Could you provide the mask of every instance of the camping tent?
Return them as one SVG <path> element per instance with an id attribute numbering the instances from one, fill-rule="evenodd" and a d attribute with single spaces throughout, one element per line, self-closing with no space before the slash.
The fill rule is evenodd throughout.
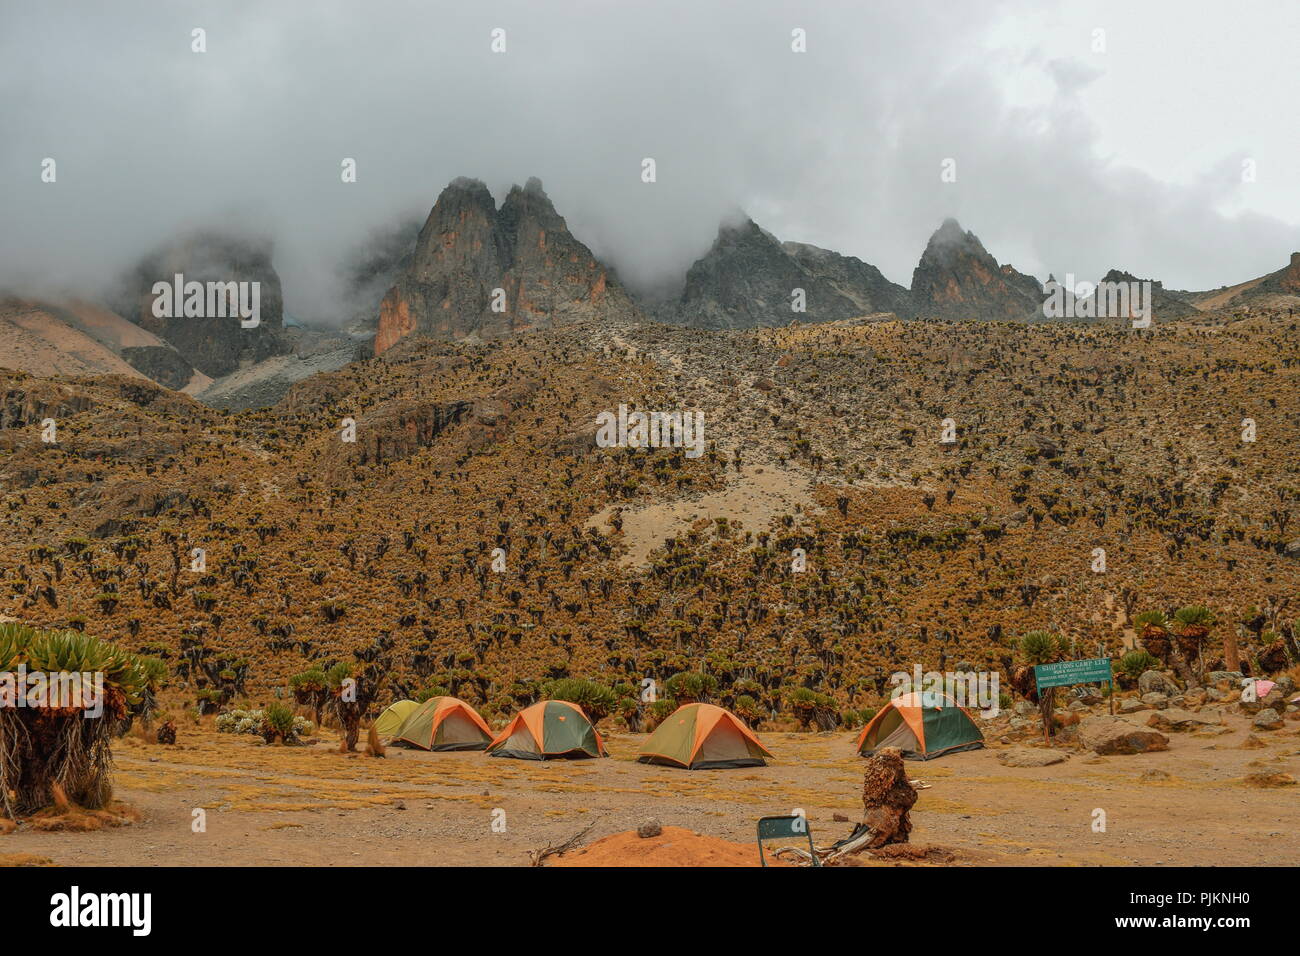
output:
<path id="1" fill-rule="evenodd" d="M 603 741 L 579 705 L 566 701 L 550 700 L 537 703 L 518 713 L 509 724 L 487 747 L 488 755 L 542 760 L 558 757 L 597 757 L 606 755 Z"/>
<path id="2" fill-rule="evenodd" d="M 709 704 L 693 703 L 680 707 L 662 722 L 647 740 L 638 757 L 639 762 L 662 764 L 694 769 L 765 766 L 764 756 L 772 756 L 745 723 L 726 709 Z"/>
<path id="3" fill-rule="evenodd" d="M 423 702 L 408 716 L 395 736 L 395 741 L 403 741 L 421 749 L 436 751 L 467 750 L 483 750 L 493 737 L 489 726 L 471 706 L 454 697 L 433 697 Z"/>
<path id="4" fill-rule="evenodd" d="M 406 719 L 419 705 L 415 700 L 403 699 L 395 702 L 387 707 L 376 719 L 374 723 L 374 728 L 382 737 L 391 737 L 397 734 Z"/>
<path id="5" fill-rule="evenodd" d="M 857 748 L 861 755 L 868 756 L 885 747 L 898 747 L 906 759 L 927 760 L 949 753 L 984 747 L 982 734 L 969 713 L 941 692 L 934 695 L 940 706 L 923 706 L 923 693 L 913 692 L 892 700 L 876 714 L 858 737 Z"/>

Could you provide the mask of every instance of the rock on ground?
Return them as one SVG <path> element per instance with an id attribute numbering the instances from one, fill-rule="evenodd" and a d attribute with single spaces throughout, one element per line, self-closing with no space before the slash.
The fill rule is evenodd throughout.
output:
<path id="1" fill-rule="evenodd" d="M 1168 750 L 1168 738 L 1157 730 L 1140 726 L 1122 718 L 1100 715 L 1085 719 L 1079 726 L 1080 740 L 1086 748 L 1102 755 L 1123 754 Z"/>
<path id="2" fill-rule="evenodd" d="M 1147 721 L 1147 725 L 1162 731 L 1182 732 L 1202 729 L 1208 726 L 1216 725 L 1220 722 L 1205 715 L 1176 708 L 1169 708 L 1164 710 L 1158 710 L 1152 713 Z"/>
<path id="3" fill-rule="evenodd" d="M 997 754 L 998 761 L 1008 767 L 1042 767 L 1064 762 L 1068 756 L 1058 751 L 1041 748 L 1015 747 Z"/>

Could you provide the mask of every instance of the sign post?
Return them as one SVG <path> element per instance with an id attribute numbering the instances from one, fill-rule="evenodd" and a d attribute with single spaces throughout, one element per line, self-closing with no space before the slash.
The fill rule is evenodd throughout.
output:
<path id="1" fill-rule="evenodd" d="M 1114 688 L 1111 661 L 1107 656 L 1097 658 L 1036 665 L 1034 669 L 1037 689 L 1041 697 L 1043 691 L 1054 687 L 1099 682 L 1104 682 L 1110 684 L 1110 711 L 1114 715 Z M 1047 738 L 1049 725 L 1052 715 L 1044 713 L 1044 733 Z"/>

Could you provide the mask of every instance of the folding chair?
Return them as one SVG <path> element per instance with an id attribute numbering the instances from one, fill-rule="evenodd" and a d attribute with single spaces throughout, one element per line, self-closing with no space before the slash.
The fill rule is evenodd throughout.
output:
<path id="1" fill-rule="evenodd" d="M 801 836 L 806 836 L 809 844 L 809 854 L 813 866 L 822 866 L 815 852 L 807 817 L 800 815 L 762 817 L 757 824 L 757 840 L 762 867 L 768 866 L 764 854 L 764 840 L 781 838 L 790 839 L 797 839 Z"/>

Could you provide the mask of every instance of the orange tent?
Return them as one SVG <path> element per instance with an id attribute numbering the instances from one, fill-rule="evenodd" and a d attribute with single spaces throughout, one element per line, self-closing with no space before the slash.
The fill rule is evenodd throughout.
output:
<path id="1" fill-rule="evenodd" d="M 472 706 L 454 697 L 444 696 L 430 698 L 417 706 L 403 722 L 394 739 L 425 750 L 441 751 L 450 750 L 482 750 L 493 737 L 490 728 Z"/>
<path id="2" fill-rule="evenodd" d="M 936 692 L 933 700 L 926 700 L 930 692 L 914 692 L 891 699 L 864 728 L 857 740 L 857 749 L 861 755 L 868 756 L 885 747 L 897 747 L 907 759 L 929 760 L 947 753 L 984 747 L 983 735 L 967 710 L 945 695 Z"/>
<path id="3" fill-rule="evenodd" d="M 728 710 L 711 704 L 693 703 L 681 706 L 662 722 L 646 742 L 638 758 L 640 762 L 666 764 L 690 769 L 765 766 L 764 756 L 773 757 L 746 724 Z"/>
<path id="4" fill-rule="evenodd" d="M 516 715 L 510 723 L 488 746 L 486 751 L 489 755 L 541 760 L 557 757 L 594 757 L 607 756 L 601 737 L 580 706 L 571 702 L 559 700 L 548 700 L 532 705 Z"/>

